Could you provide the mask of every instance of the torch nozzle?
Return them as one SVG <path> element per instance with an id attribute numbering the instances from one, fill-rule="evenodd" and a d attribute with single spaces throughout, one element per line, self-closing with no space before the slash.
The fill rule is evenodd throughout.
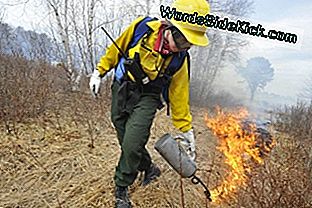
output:
<path id="1" fill-rule="evenodd" d="M 200 184 L 204 187 L 205 191 L 204 192 L 206 196 L 209 201 L 212 201 L 210 192 L 207 187 L 199 178 L 194 175 L 193 174 L 191 181 L 192 183 L 196 185 L 196 184 Z"/>

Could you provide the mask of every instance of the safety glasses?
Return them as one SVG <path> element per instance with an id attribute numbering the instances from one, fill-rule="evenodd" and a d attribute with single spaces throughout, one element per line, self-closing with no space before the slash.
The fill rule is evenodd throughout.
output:
<path id="1" fill-rule="evenodd" d="M 172 26 L 168 29 L 170 29 L 172 35 L 176 46 L 179 50 L 183 50 L 188 49 L 192 46 L 192 44 L 188 42 L 184 35 L 181 33 L 179 29 L 174 26 Z"/>

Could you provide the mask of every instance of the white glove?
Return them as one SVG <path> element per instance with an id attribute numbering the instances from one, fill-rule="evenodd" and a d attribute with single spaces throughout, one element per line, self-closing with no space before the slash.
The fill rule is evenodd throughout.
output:
<path id="1" fill-rule="evenodd" d="M 180 142 L 180 143 L 185 149 L 190 158 L 194 161 L 196 156 L 195 147 L 195 138 L 193 129 L 192 129 L 188 131 L 180 134 L 179 137 L 179 138 L 183 139 Z"/>
<path id="2" fill-rule="evenodd" d="M 100 74 L 98 70 L 95 69 L 92 74 L 90 80 L 89 85 L 91 92 L 94 97 L 97 97 L 99 91 L 101 80 Z"/>

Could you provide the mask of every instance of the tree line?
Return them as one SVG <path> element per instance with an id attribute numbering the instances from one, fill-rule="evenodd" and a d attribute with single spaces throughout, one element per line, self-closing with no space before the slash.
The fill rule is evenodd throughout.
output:
<path id="1" fill-rule="evenodd" d="M 116 2 L 97 0 L 44 0 L 40 9 L 47 11 L 49 15 L 47 28 L 47 34 L 43 33 L 39 34 L 34 31 L 25 31 L 22 27 L 13 28 L 7 24 L 2 22 L 0 26 L 0 52 L 10 54 L 20 54 L 29 59 L 43 59 L 49 62 L 61 62 L 73 91 L 79 90 L 80 83 L 83 76 L 88 76 L 93 70 L 101 55 L 105 53 L 106 47 L 112 43 L 99 28 L 103 25 L 115 39 L 128 25 L 132 20 L 141 15 L 148 15 L 160 18 L 160 5 L 165 4 L 170 5 L 172 0 L 162 1 L 164 0 L 124 1 Z M 196 47 L 191 50 L 192 63 L 191 68 L 191 99 L 194 103 L 205 102 L 213 95 L 215 78 L 222 69 L 230 65 L 241 68 L 241 52 L 248 43 L 245 37 L 224 32 L 218 30 L 208 29 L 208 35 L 210 42 L 209 47 Z M 221 13 L 236 18 L 242 18 L 248 16 L 252 9 L 252 0 L 222 0 L 220 1 L 210 1 L 211 8 L 211 12 L 216 13 Z M 251 90 L 252 97 L 257 86 L 249 85 L 253 87 Z M 268 80 L 272 80 L 273 73 Z M 158 9 L 153 12 L 153 7 Z"/>

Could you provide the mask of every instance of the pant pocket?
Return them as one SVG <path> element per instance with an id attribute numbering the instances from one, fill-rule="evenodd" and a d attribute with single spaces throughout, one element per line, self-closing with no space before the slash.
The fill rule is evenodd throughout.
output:
<path id="1" fill-rule="evenodd" d="M 119 110 L 124 113 L 128 113 L 130 114 L 133 110 L 134 106 L 139 102 L 141 94 L 140 91 L 139 87 L 134 83 L 130 81 L 124 81 L 120 86 L 118 89 L 118 100 L 117 102 Z"/>

